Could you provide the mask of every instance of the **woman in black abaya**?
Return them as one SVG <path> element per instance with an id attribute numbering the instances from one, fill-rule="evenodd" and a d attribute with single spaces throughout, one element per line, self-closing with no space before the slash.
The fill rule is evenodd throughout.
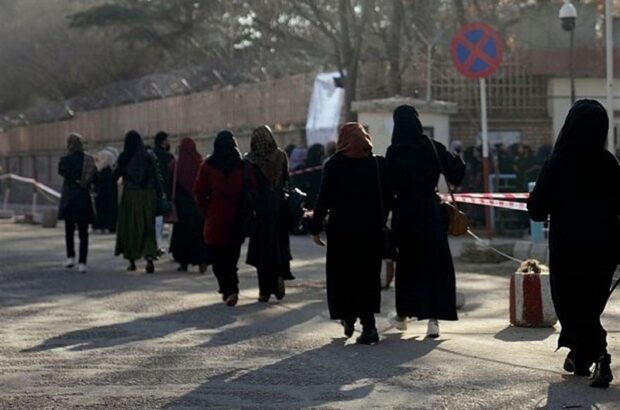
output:
<path id="1" fill-rule="evenodd" d="M 395 109 L 392 142 L 386 154 L 388 184 L 394 197 L 392 229 L 399 251 L 396 267 L 396 315 L 390 319 L 399 330 L 406 329 L 406 317 L 414 317 L 420 320 L 429 319 L 427 337 L 439 337 L 439 320 L 457 320 L 455 273 L 447 236 L 447 225 L 436 189 L 442 170 L 432 145 L 434 144 L 450 184 L 459 185 L 464 178 L 465 166 L 460 157 L 450 154 L 443 145 L 425 136 L 415 108 L 406 104 Z"/>
<path id="2" fill-rule="evenodd" d="M 203 240 L 202 231 L 204 224 L 204 218 L 198 210 L 198 206 L 193 194 L 193 189 L 202 161 L 202 157 L 197 151 L 195 141 L 188 137 L 181 139 L 178 158 L 172 160 L 169 166 L 171 175 L 168 193 L 175 203 L 178 220 L 174 225 L 171 237 L 170 250 L 174 259 L 179 265 L 178 272 L 188 272 L 189 265 L 198 266 L 201 273 L 205 273 L 207 268 L 206 261 L 206 247 Z M 176 189 L 172 186 L 176 180 Z"/>
<path id="3" fill-rule="evenodd" d="M 582 376 L 590 375 L 590 368 L 594 362 L 596 366 L 591 383 L 593 387 L 608 387 L 613 378 L 610 366 L 611 358 L 607 351 L 606 332 L 599 321 L 609 297 L 609 291 L 620 251 L 619 233 L 620 195 L 620 166 L 616 157 L 605 149 L 609 124 L 609 120 L 605 108 L 595 100 L 580 100 L 573 105 L 566 119 L 551 156 L 544 166 L 528 202 L 528 210 L 533 220 L 542 222 L 550 219 L 550 235 L 549 239 L 552 297 L 556 312 L 562 327 L 557 348 L 566 347 L 570 350 L 563 366 L 566 371 Z"/>
<path id="4" fill-rule="evenodd" d="M 347 123 L 341 129 L 338 137 L 337 152 L 326 164 L 310 228 L 315 244 L 325 246 L 319 235 L 327 218 L 327 249 L 326 274 L 328 306 L 331 319 L 340 320 L 347 338 L 352 336 L 355 323 L 359 317 L 364 330 L 356 343 L 367 344 L 377 343 L 379 338 L 375 324 L 375 314 L 380 312 L 381 290 L 382 230 L 386 219 L 385 210 L 380 203 L 388 204 L 388 197 L 383 187 L 385 183 L 385 162 L 383 158 L 373 156 L 371 138 L 359 123 Z"/>

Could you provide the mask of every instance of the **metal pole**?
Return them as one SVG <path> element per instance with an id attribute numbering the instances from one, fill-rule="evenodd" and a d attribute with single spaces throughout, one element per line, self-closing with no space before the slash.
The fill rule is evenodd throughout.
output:
<path id="1" fill-rule="evenodd" d="M 480 78 L 481 118 L 481 132 L 483 160 L 483 184 L 484 192 L 489 192 L 489 182 L 490 166 L 489 153 L 488 130 L 487 105 L 486 78 Z M 492 238 L 493 232 L 491 225 L 491 213 L 489 207 L 485 207 L 486 234 L 488 238 Z"/>
<path id="2" fill-rule="evenodd" d="M 613 0 L 606 0 L 605 5 L 605 13 L 606 49 L 606 80 L 607 84 L 606 91 L 607 110 L 609 118 L 608 149 L 613 153 L 615 153 L 616 147 L 615 135 L 614 106 L 614 80 L 613 49 Z"/>
<path id="3" fill-rule="evenodd" d="M 33 193 L 32 204 L 32 208 L 31 213 L 32 211 L 33 223 L 34 221 L 34 220 L 37 208 L 38 193 L 36 189 L 35 190 Z"/>
<path id="4" fill-rule="evenodd" d="M 426 98 L 427 102 L 431 102 L 432 84 L 432 52 L 433 44 L 429 43 L 427 43 L 427 87 Z"/>
<path id="5" fill-rule="evenodd" d="M 573 59 L 574 51 L 574 35 L 575 29 L 573 28 L 570 32 L 569 58 L 569 68 L 571 100 L 571 105 L 575 103 L 576 100 L 575 91 L 574 64 L 574 57 Z"/>
<path id="6" fill-rule="evenodd" d="M 10 188 L 7 183 L 7 186 L 4 192 L 3 205 L 3 210 L 6 211 L 8 210 L 8 206 L 10 194 Z"/>

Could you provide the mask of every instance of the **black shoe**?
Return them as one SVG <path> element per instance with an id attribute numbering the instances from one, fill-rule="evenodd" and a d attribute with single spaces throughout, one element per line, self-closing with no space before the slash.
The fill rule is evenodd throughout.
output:
<path id="1" fill-rule="evenodd" d="M 371 328 L 373 329 L 363 329 L 362 334 L 356 339 L 356 343 L 360 344 L 364 344 L 368 345 L 378 343 L 379 341 L 379 336 L 376 328 Z"/>
<path id="2" fill-rule="evenodd" d="M 591 378 L 590 386 L 597 388 L 608 388 L 612 380 L 613 380 L 613 376 L 610 365 L 611 363 L 611 358 L 609 354 L 604 354 L 595 364 L 595 369 L 593 374 Z"/>
<path id="3" fill-rule="evenodd" d="M 277 300 L 282 300 L 284 297 L 286 293 L 285 283 L 283 278 L 278 276 L 277 281 L 277 287 L 275 295 Z"/>
<path id="4" fill-rule="evenodd" d="M 354 332 L 354 322 L 348 322 L 345 320 L 341 320 L 341 325 L 342 325 L 344 329 L 344 333 L 347 338 L 353 337 L 352 336 Z"/>
<path id="5" fill-rule="evenodd" d="M 134 261 L 130 261 L 130 263 L 127 269 L 127 271 L 136 271 L 136 265 Z"/>
<path id="6" fill-rule="evenodd" d="M 259 295 L 258 300 L 258 301 L 262 303 L 266 303 L 269 302 L 270 298 L 270 295 Z"/>
<path id="7" fill-rule="evenodd" d="M 152 259 L 148 259 L 147 261 L 145 270 L 147 274 L 152 274 L 156 271 L 155 270 L 154 264 Z"/>
<path id="8" fill-rule="evenodd" d="M 179 272 L 188 272 L 188 265 L 186 264 L 181 264 L 177 270 Z"/>
<path id="9" fill-rule="evenodd" d="M 205 274 L 208 268 L 208 265 L 206 264 L 200 264 L 199 267 L 199 273 L 201 274 Z"/>
<path id="10" fill-rule="evenodd" d="M 577 376 L 587 377 L 591 375 L 590 367 L 592 366 L 592 362 L 587 361 L 575 358 L 573 351 L 570 351 L 565 360 L 563 366 L 564 370 Z"/>

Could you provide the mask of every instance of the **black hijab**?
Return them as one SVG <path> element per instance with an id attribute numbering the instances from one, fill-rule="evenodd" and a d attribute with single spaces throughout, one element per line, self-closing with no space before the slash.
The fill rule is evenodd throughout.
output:
<path id="1" fill-rule="evenodd" d="M 575 155 L 600 151 L 605 149 L 609 127 L 609 119 L 606 110 L 598 101 L 589 99 L 583 99 L 576 102 L 571 108 L 567 116 L 554 147 L 554 154 Z"/>
<path id="2" fill-rule="evenodd" d="M 206 162 L 222 172 L 227 176 L 235 169 L 242 165 L 242 157 L 238 147 L 237 142 L 234 136 L 230 131 L 226 130 L 219 132 L 214 142 L 214 149 L 212 154 L 207 158 Z"/>
<path id="3" fill-rule="evenodd" d="M 392 136 L 392 145 L 401 146 L 411 145 L 414 144 L 424 137 L 422 124 L 419 119 L 417 110 L 412 105 L 402 105 L 397 107 L 393 114 L 394 126 Z"/>
<path id="4" fill-rule="evenodd" d="M 149 164 L 148 159 L 148 154 L 141 135 L 136 131 L 132 130 L 125 135 L 124 148 L 123 152 L 119 158 L 118 163 L 125 171 L 125 179 L 137 185 L 143 185 L 148 174 L 148 168 Z"/>

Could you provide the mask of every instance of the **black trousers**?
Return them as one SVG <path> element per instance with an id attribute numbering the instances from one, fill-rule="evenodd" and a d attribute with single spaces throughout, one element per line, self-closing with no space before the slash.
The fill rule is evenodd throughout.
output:
<path id="1" fill-rule="evenodd" d="M 562 327 L 557 347 L 568 347 L 576 358 L 591 361 L 596 361 L 603 355 L 607 353 L 607 333 L 601 322 L 601 316 L 605 310 L 614 273 L 616 269 L 615 263 L 597 263 L 601 258 L 593 258 L 589 261 L 573 258 L 552 259 L 551 268 L 551 288 L 554 305 L 559 321 Z"/>
<path id="2" fill-rule="evenodd" d="M 241 245 L 236 245 L 230 248 L 209 247 L 208 250 L 212 263 L 213 272 L 218 282 L 220 292 L 225 300 L 230 294 L 239 293 L 238 282 L 239 284 L 237 265 L 240 257 Z"/>
<path id="3" fill-rule="evenodd" d="M 360 314 L 359 317 L 361 323 L 364 329 L 370 330 L 376 328 L 375 317 L 373 313 L 363 313 L 365 314 Z M 345 321 L 348 324 L 353 324 L 357 321 L 357 317 L 346 318 Z"/>
<path id="4" fill-rule="evenodd" d="M 88 231 L 89 227 L 89 222 L 78 222 L 67 220 L 65 222 L 65 234 L 67 257 L 73 259 L 76 255 L 75 250 L 74 233 L 77 226 L 80 244 L 79 251 L 79 264 L 87 264 L 89 240 L 89 235 Z"/>
<path id="5" fill-rule="evenodd" d="M 259 294 L 263 296 L 269 296 L 277 293 L 278 287 L 278 282 L 279 278 L 288 279 L 294 279 L 290 272 L 289 266 L 283 266 L 274 266 L 273 267 L 263 266 L 257 267 L 257 273 L 259 290 Z"/>

